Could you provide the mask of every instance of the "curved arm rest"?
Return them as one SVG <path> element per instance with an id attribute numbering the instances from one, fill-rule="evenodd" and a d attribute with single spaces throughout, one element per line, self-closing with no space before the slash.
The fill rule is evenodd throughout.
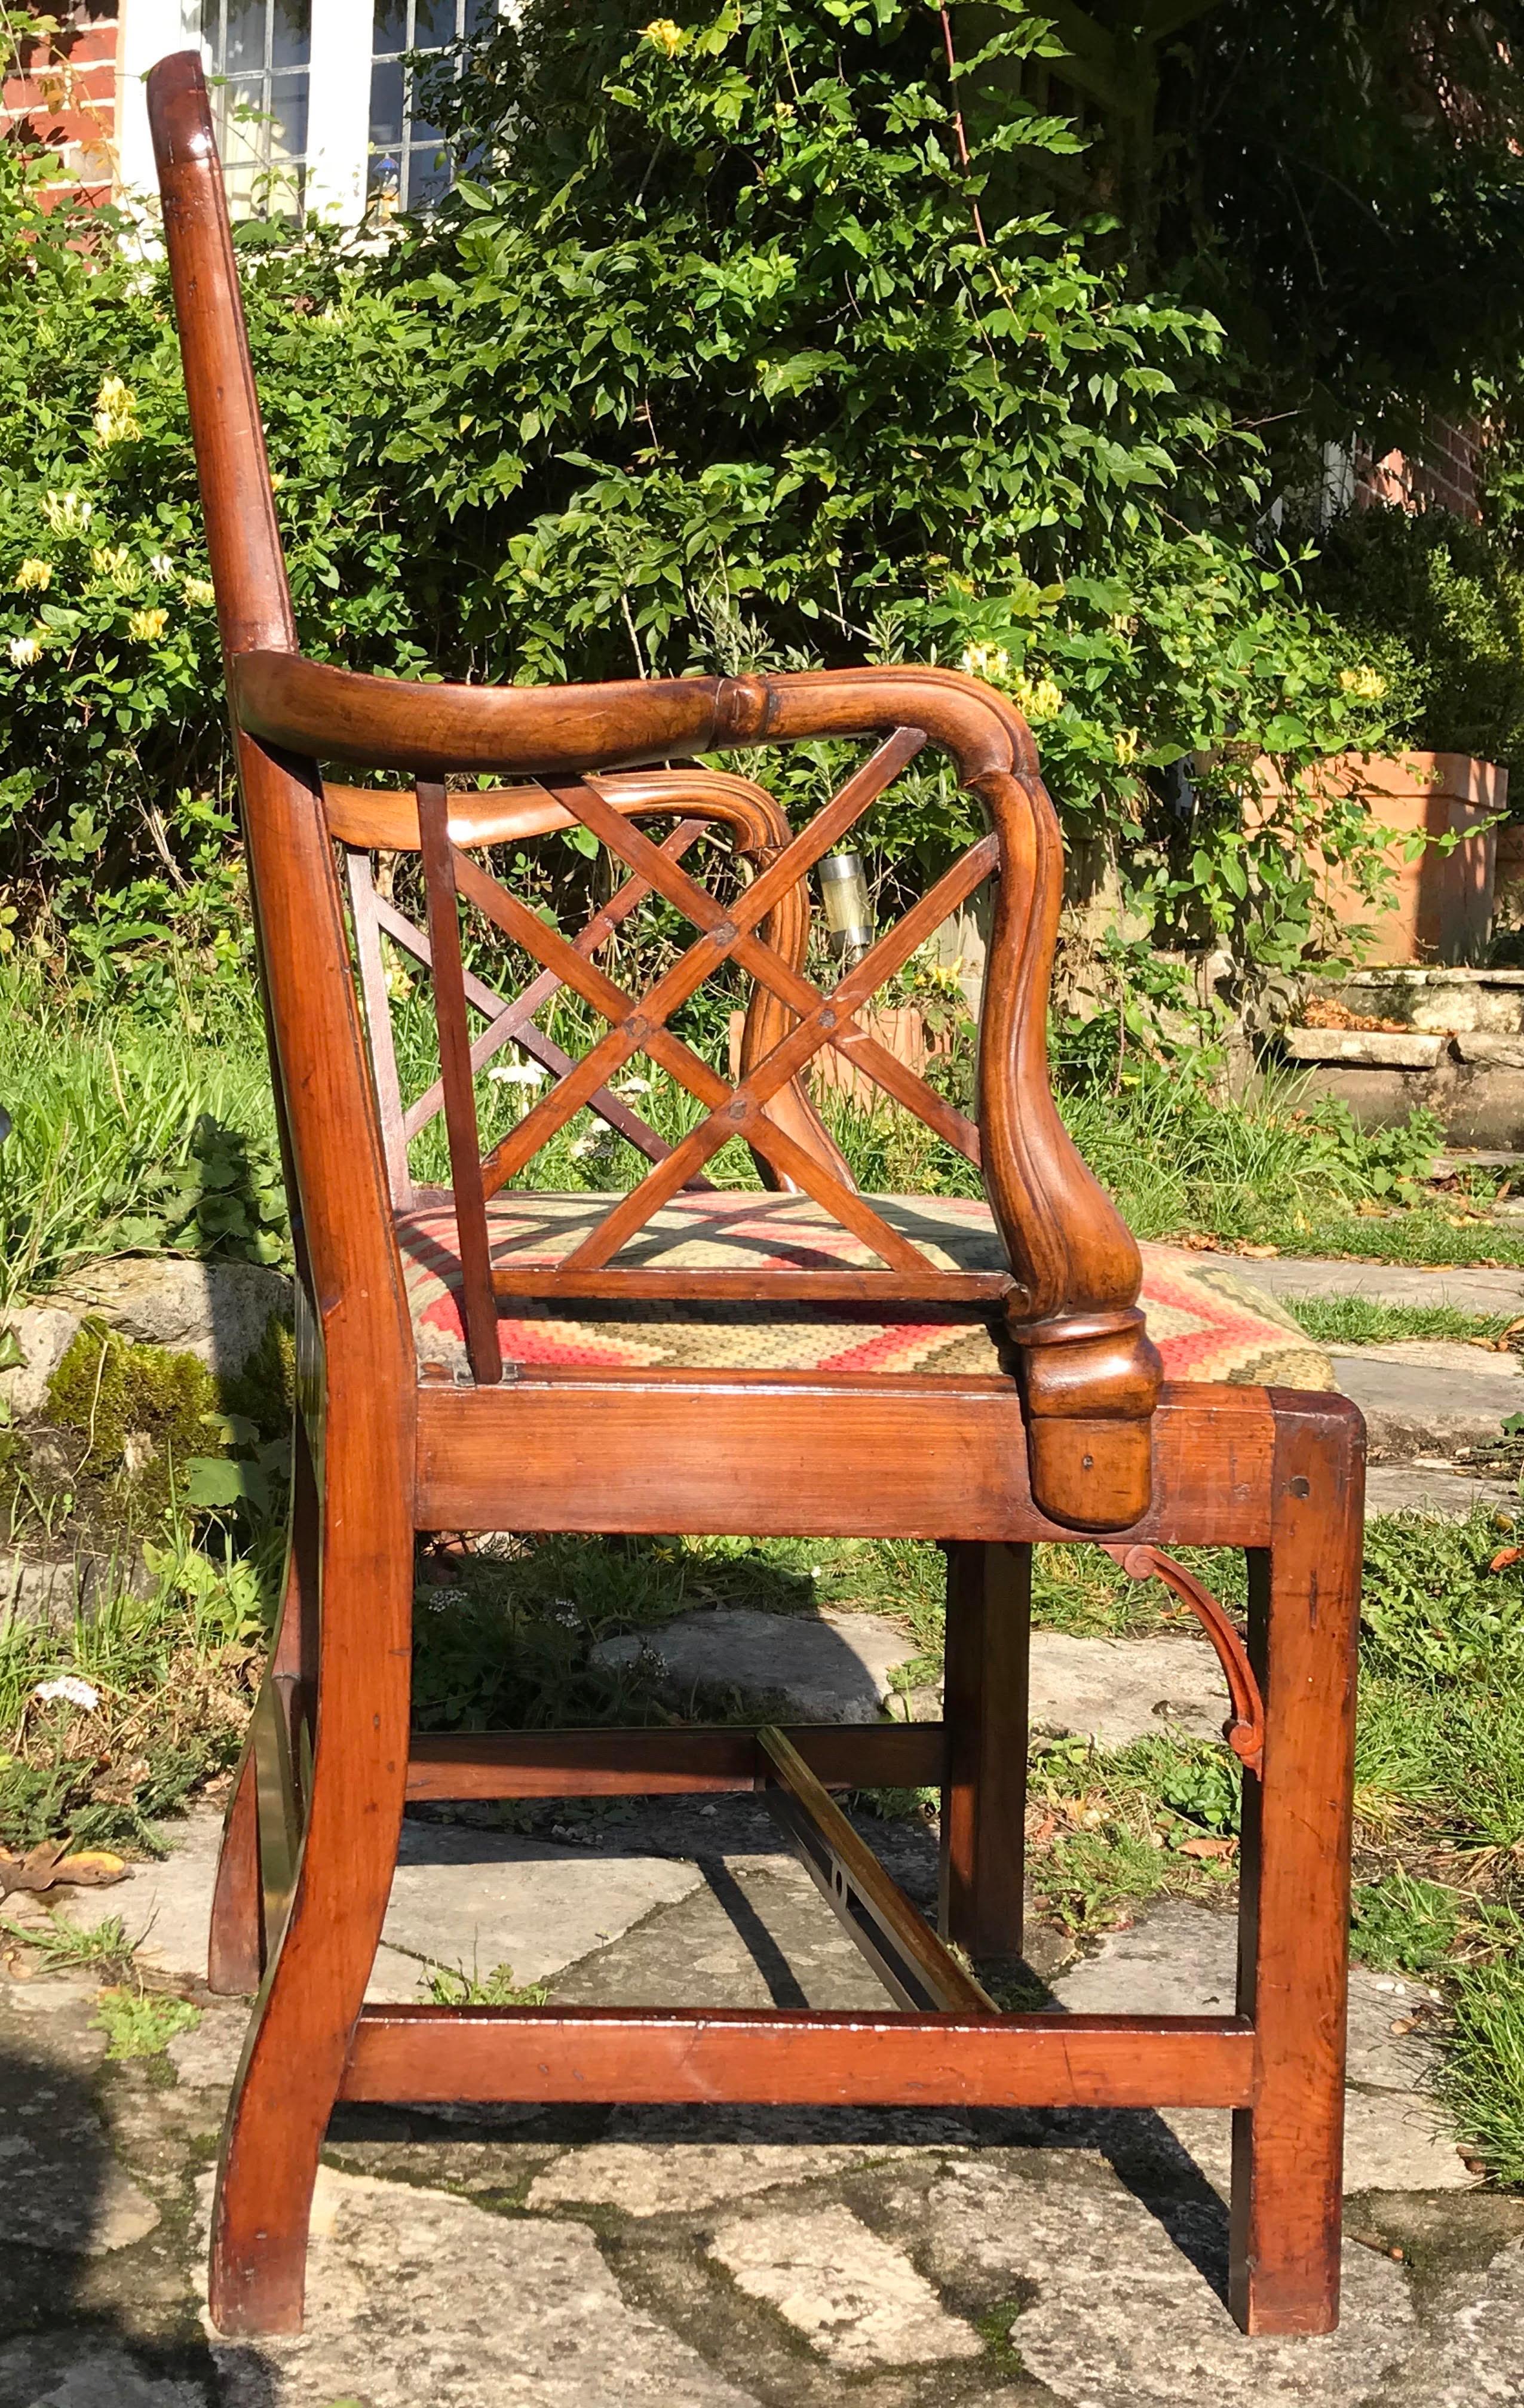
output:
<path id="1" fill-rule="evenodd" d="M 869 736 L 913 724 L 956 755 L 965 782 L 992 772 L 1037 775 L 1036 752 L 1024 721 L 994 690 L 960 674 L 909 666 L 794 673 L 765 678 L 668 680 L 561 687 L 495 687 L 403 682 L 332 667 L 286 651 L 233 652 L 227 663 L 229 690 L 237 724 L 266 743 L 299 753 L 431 777 L 492 768 L 529 776 L 580 774 L 726 749 L 823 736 Z"/>

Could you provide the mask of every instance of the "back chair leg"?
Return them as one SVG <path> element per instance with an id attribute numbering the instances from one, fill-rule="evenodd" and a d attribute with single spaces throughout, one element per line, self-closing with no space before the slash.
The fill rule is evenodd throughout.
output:
<path id="1" fill-rule="evenodd" d="M 1263 1780 L 1244 1777 L 1238 2010 L 1256 2023 L 1256 2104 L 1234 2113 L 1229 2297 L 1236 2320 L 1251 2335 L 1331 2331 L 1338 2320 L 1355 1679 L 1363 1515 L 1362 1427 L 1355 1409 L 1324 1397 L 1278 1392 L 1270 1549 L 1250 1555 L 1251 1653 L 1266 1709 Z"/>
<path id="2" fill-rule="evenodd" d="M 240 1759 L 223 1828 L 211 1913 L 207 1984 L 215 1994 L 251 1996 L 259 1989 L 267 1959 L 259 1832 L 257 1714 Z M 320 1534 L 317 1492 L 307 1430 L 298 1416 L 295 1436 L 291 1519 L 282 1598 L 266 1679 L 278 1684 L 295 1686 L 304 1702 L 309 1702 L 316 1673 L 318 1637 L 318 1563 Z"/>
<path id="3" fill-rule="evenodd" d="M 1028 1728 L 1028 1650 L 1029 1630 L 1031 1552 L 1029 1545 L 959 1541 L 949 1544 L 943 1713 L 951 1755 L 942 1813 L 941 1926 L 943 1936 L 977 1957 L 1017 1956 L 1023 1946 L 1024 1856 Z"/>
<path id="4" fill-rule="evenodd" d="M 299 1863 L 284 1932 L 271 1934 L 271 1958 L 228 2111 L 213 2205 L 209 2306 L 216 2329 L 228 2335 L 294 2332 L 301 2329 L 308 2229 L 319 2153 L 380 1940 L 397 1853 L 407 1781 L 410 1732 L 412 1531 L 389 1495 L 378 1492 L 369 1516 L 328 1514 L 323 1541 L 321 1661 L 317 1692 L 317 1731 Z M 334 1433 L 329 1432 L 328 1476 L 336 1480 Z M 361 1485 L 353 1476 L 339 1484 L 352 1493 Z"/>

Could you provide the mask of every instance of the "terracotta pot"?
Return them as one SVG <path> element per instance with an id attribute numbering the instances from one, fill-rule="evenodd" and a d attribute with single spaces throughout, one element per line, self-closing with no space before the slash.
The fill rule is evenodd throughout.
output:
<path id="1" fill-rule="evenodd" d="M 1451 965 L 1479 962 L 1486 953 L 1492 916 L 1498 838 L 1508 831 L 1487 825 L 1507 808 L 1507 769 L 1471 756 L 1415 750 L 1388 758 L 1350 752 L 1329 758 L 1302 776 L 1329 793 L 1353 796 L 1365 804 L 1374 824 L 1399 831 L 1387 855 L 1396 882 L 1388 908 L 1379 911 L 1364 900 L 1337 867 L 1323 866 L 1320 881 L 1323 902 L 1336 925 L 1372 927 L 1375 937 L 1361 957 L 1370 964 L 1431 963 Z M 1402 840 L 1419 832 L 1432 838 L 1453 834 L 1459 840 L 1446 852 L 1431 843 L 1412 861 Z M 1268 794 L 1275 793 L 1281 781 L 1268 759 L 1258 766 Z"/>

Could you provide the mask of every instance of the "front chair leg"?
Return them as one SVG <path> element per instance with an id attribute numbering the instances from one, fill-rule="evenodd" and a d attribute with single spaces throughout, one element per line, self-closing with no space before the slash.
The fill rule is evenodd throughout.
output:
<path id="1" fill-rule="evenodd" d="M 1363 1522 L 1362 1423 L 1356 1409 L 1340 1398 L 1272 1391 L 1276 1421 L 1270 1550 L 1250 1555 L 1250 1652 L 1266 1707 L 1262 1779 L 1244 1777 L 1238 2010 L 1256 2025 L 1256 2101 L 1234 2114 L 1229 2296 L 1236 2320 L 1251 2335 L 1331 2331 L 1338 2320 L 1356 1654 Z"/>
<path id="2" fill-rule="evenodd" d="M 209 2304 L 212 2322 L 222 2333 L 250 2335 L 300 2331 L 310 2202 L 322 2140 L 338 2091 L 386 1911 L 400 1834 L 409 1758 L 412 1532 L 387 1497 L 377 1492 L 370 1518 L 329 1516 L 323 1542 L 322 1652 L 317 1698 L 317 1733 L 299 1867 L 284 1930 L 276 1942 L 228 2112 L 213 2204 Z"/>
<path id="3" fill-rule="evenodd" d="M 962 1541 L 948 1544 L 944 1686 L 947 1769 L 941 1819 L 941 1929 L 975 1957 L 1018 1956 L 1023 1945 L 1024 1858 L 1031 1558 L 1030 1545 Z"/>

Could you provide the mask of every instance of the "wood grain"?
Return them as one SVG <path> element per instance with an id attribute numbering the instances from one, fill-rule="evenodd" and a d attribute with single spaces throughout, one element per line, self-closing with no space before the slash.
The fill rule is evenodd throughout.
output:
<path id="1" fill-rule="evenodd" d="M 542 1375 L 539 1367 L 489 1395 L 429 1388 L 418 1395 L 418 1525 L 432 1529 L 523 1527 L 559 1530 L 860 1536 L 866 1531 L 938 1540 L 952 1529 L 975 1540 L 1072 1539 L 1073 1532 L 1035 1505 L 1027 1483 L 1026 1426 L 1015 1383 L 928 1377 L 662 1373 Z M 1168 1388 L 1154 1423 L 1156 1488 L 1148 1512 L 1126 1537 L 1189 1544 L 1262 1545 L 1268 1540 L 1272 1420 L 1261 1391 L 1204 1386 Z"/>
<path id="2" fill-rule="evenodd" d="M 367 2008 L 358 2022 L 340 2095 L 350 2100 L 559 2101 L 847 2106 L 1234 2106 L 1246 2101 L 1252 2086 L 1253 2035 L 1246 2024 L 1229 2017 L 986 2016 L 962 2021 L 934 2015 L 693 2011 L 435 2009 Z"/>
<path id="3" fill-rule="evenodd" d="M 1264 1701 L 1263 1778 L 1244 1780 L 1238 2005 L 1256 2026 L 1256 2099 L 1234 2117 L 1229 2301 L 1245 2331 L 1312 2334 L 1335 2329 L 1339 2306 L 1354 1731 L 1364 1485 L 1364 1426 L 1356 1406 L 1343 1398 L 1277 1390 L 1271 1548 L 1251 1557 L 1250 1656 Z"/>
<path id="4" fill-rule="evenodd" d="M 408 1778 L 409 1800 L 625 1795 L 638 1796 L 755 1791 L 767 1782 L 755 1730 L 733 1727 L 667 1727 L 413 1735 Z M 940 1724 L 789 1726 L 788 1737 L 821 1783 L 840 1787 L 935 1786 L 942 1777 L 945 1735 Z"/>

